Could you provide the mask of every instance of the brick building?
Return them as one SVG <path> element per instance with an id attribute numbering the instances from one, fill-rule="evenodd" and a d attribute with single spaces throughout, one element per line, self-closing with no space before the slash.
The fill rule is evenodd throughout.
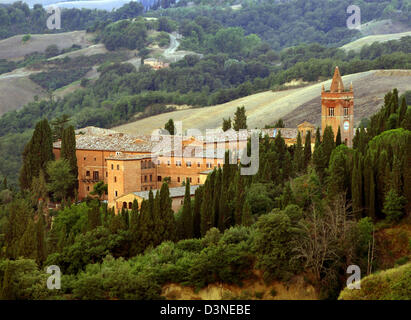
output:
<path id="1" fill-rule="evenodd" d="M 352 140 L 354 135 L 354 94 L 352 84 L 348 90 L 345 90 L 338 66 L 336 67 L 330 88 L 330 90 L 325 90 L 324 86 L 322 87 L 321 98 L 322 117 L 321 122 L 322 132 L 324 132 L 326 126 L 331 126 L 334 133 L 334 137 L 336 137 L 338 131 L 338 127 L 340 127 L 341 135 L 341 141 L 351 148 L 352 144 Z"/>

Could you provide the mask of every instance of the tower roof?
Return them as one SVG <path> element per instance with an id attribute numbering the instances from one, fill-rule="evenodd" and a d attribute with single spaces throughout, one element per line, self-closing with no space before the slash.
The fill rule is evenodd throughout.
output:
<path id="1" fill-rule="evenodd" d="M 344 91 L 344 87 L 343 83 L 339 70 L 338 66 L 336 66 L 330 89 L 330 92 L 335 92 Z"/>

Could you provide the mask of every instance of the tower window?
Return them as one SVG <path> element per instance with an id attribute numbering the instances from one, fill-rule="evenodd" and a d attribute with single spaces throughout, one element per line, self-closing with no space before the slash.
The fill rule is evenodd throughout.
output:
<path id="1" fill-rule="evenodd" d="M 349 108 L 348 107 L 344 107 L 344 116 L 348 116 L 349 114 Z"/>
<path id="2" fill-rule="evenodd" d="M 328 108 L 328 116 L 329 116 L 333 117 L 334 115 L 334 108 Z"/>

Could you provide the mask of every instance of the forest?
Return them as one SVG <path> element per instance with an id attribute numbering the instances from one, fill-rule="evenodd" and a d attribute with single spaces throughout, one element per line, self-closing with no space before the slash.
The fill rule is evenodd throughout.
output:
<path id="1" fill-rule="evenodd" d="M 382 108 L 371 117 L 369 127 L 358 129 L 352 150 L 341 143 L 341 135 L 334 136 L 331 127 L 327 127 L 322 137 L 318 129 L 315 136 L 315 149 L 311 151 L 311 136 L 307 134 L 304 142 L 298 134 L 296 145 L 288 147 L 279 133 L 274 139 L 260 135 L 258 173 L 253 176 L 241 176 L 239 165 L 229 164 L 228 152 L 224 165 L 210 173 L 204 185 L 197 189 L 194 199 L 190 199 L 188 179 L 183 207 L 177 212 L 172 211 L 169 189 L 166 183 L 139 206 L 136 200 L 130 210 L 124 209 L 117 215 L 100 200 L 106 189 L 101 183 L 96 184 L 91 196 L 82 203 L 75 203 L 77 167 L 74 128 L 64 118 L 50 123 L 45 119 L 38 122 L 24 150 L 19 182 L 20 191 L 10 188 L 6 178 L 1 185 L 0 200 L 0 298 L 6 299 L 161 299 L 162 285 L 171 282 L 200 289 L 217 282 L 240 285 L 244 280 L 253 278 L 255 270 L 261 270 L 265 283 L 275 280 L 287 283 L 296 275 L 304 275 L 306 280 L 315 287 L 320 299 L 336 299 L 345 285 L 345 269 L 353 261 L 369 274 L 387 267 L 381 259 L 384 243 L 374 234 L 409 223 L 411 198 L 411 107 L 407 106 L 406 99 L 395 89 L 386 94 Z M 48 290 L 45 285 L 47 276 L 42 270 L 48 265 L 58 265 L 63 273 L 61 290 Z M 406 299 L 410 278 L 404 278 L 400 284 L 392 288 L 391 298 Z M 55 160 L 52 151 L 52 140 L 62 139 L 61 159 Z M 401 255 L 396 257 L 395 265 L 407 263 L 411 255 L 406 243 Z M 235 117 L 235 127 L 247 128 L 246 115 L 239 120 L 240 111 Z M 49 201 L 61 201 L 61 208 L 47 209 Z"/>

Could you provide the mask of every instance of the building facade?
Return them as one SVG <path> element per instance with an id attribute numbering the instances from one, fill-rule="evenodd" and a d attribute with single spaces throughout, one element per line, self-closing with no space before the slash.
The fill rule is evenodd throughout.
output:
<path id="1" fill-rule="evenodd" d="M 341 141 L 351 148 L 354 132 L 354 94 L 352 84 L 348 90 L 345 90 L 338 66 L 337 68 L 336 66 L 333 78 L 331 83 L 330 90 L 325 90 L 324 86 L 322 87 L 321 98 L 321 106 L 322 110 L 321 123 L 322 132 L 324 132 L 326 126 L 331 126 L 334 133 L 334 137 L 336 137 L 339 126 L 341 133 Z"/>

